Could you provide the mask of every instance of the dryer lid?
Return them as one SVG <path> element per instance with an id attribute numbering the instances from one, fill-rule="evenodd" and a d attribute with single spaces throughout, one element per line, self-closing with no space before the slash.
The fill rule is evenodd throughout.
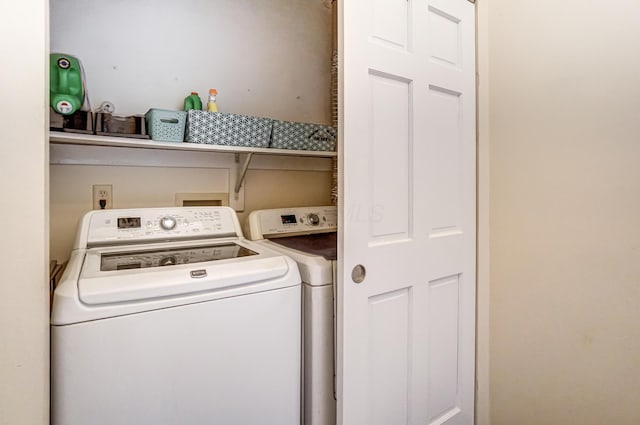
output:
<path id="1" fill-rule="evenodd" d="M 274 243 L 282 245 L 288 248 L 323 257 L 328 260 L 337 260 L 337 232 L 332 232 L 330 233 L 323 233 L 312 235 L 305 235 L 286 237 L 275 238 L 269 239 Z"/>

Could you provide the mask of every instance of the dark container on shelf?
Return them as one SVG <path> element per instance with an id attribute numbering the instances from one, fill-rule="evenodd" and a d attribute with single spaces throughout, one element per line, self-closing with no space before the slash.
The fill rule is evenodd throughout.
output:
<path id="1" fill-rule="evenodd" d="M 107 113 L 96 113 L 96 122 L 95 127 L 97 135 L 103 135 L 135 138 L 148 139 L 149 137 L 146 130 L 145 119 L 144 115 L 122 116 L 118 116 Z"/>
<path id="2" fill-rule="evenodd" d="M 50 130 L 68 132 L 90 134 L 94 134 L 93 117 L 92 111 L 77 111 L 70 115 L 63 115 L 56 112 L 50 107 Z"/>

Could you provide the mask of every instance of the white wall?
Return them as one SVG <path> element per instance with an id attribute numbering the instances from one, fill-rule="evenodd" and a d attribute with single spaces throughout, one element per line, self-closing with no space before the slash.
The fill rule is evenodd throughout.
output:
<path id="1" fill-rule="evenodd" d="M 82 0 L 51 0 L 51 51 L 76 55 L 84 65 L 91 102 L 94 108 L 107 99 L 116 105 L 116 113 L 124 114 L 145 113 L 150 107 L 171 109 L 182 108 L 183 98 L 193 90 L 198 91 L 204 103 L 210 87 L 218 90 L 218 104 L 221 111 L 289 120 L 330 124 L 331 11 L 319 0 L 148 0 L 99 2 Z"/>
<path id="2" fill-rule="evenodd" d="M 108 183 L 113 185 L 113 208 L 161 207 L 174 205 L 176 193 L 215 193 L 228 192 L 229 169 L 202 167 L 150 167 L 128 166 L 64 165 L 51 165 L 51 258 L 65 262 L 69 257 L 80 217 L 92 208 L 92 184 Z M 239 219 L 243 225 L 249 212 L 255 209 L 299 206 L 325 205 L 330 203 L 330 173 L 326 171 L 276 170 L 257 170 L 248 171 L 245 183 L 245 212 L 239 213 Z"/>
<path id="3" fill-rule="evenodd" d="M 0 142 L 0 192 L 2 196 L 2 241 L 0 245 L 0 257 L 3 261 L 3 270 L 0 284 L 0 425 L 48 425 L 48 373 L 49 369 L 48 322 L 48 165 L 45 125 L 46 120 L 44 104 L 48 81 L 47 60 L 47 0 L 26 0 L 18 2 L 5 2 L 0 13 L 0 55 L 3 59 L 0 77 L 0 90 L 3 99 L 0 105 L 0 121 L 3 127 Z"/>
<path id="4" fill-rule="evenodd" d="M 491 425 L 592 425 L 613 424 L 630 425 L 640 423 L 640 225 L 640 118 L 640 57 L 637 46 L 640 35 L 640 3 L 636 0 L 593 1 L 573 0 L 557 1 L 489 0 L 489 32 L 491 180 Z"/>

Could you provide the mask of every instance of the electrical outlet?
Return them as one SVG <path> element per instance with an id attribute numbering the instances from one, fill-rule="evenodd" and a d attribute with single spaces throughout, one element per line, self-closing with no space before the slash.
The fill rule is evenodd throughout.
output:
<path id="1" fill-rule="evenodd" d="M 113 208 L 112 189 L 112 185 L 108 184 L 103 185 L 93 185 L 93 209 L 109 209 Z"/>

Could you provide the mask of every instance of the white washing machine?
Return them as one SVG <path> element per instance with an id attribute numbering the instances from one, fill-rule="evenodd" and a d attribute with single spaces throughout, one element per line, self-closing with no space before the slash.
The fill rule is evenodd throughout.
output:
<path id="1" fill-rule="evenodd" d="M 336 419 L 335 375 L 335 284 L 337 249 L 337 210 L 335 206 L 324 206 L 262 210 L 254 211 L 249 215 L 249 238 L 254 241 L 293 258 L 298 263 L 303 285 L 303 425 L 335 425 Z"/>
<path id="2" fill-rule="evenodd" d="M 189 424 L 298 425 L 300 420 L 301 320 L 301 285 L 297 265 L 289 258 L 244 239 L 235 212 L 228 207 L 192 207 L 93 211 L 84 216 L 79 227 L 74 248 L 64 276 L 55 292 L 51 321 L 52 361 L 52 425 L 163 425 Z"/>

